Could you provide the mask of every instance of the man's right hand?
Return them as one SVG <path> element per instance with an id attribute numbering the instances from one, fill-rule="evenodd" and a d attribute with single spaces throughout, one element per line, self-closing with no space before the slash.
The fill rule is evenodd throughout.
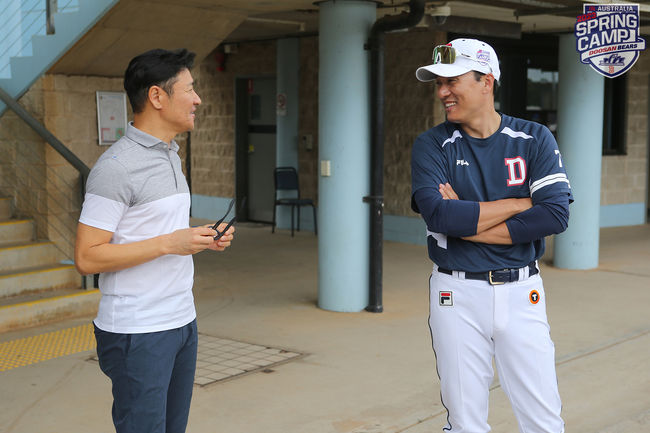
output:
<path id="1" fill-rule="evenodd" d="M 439 187 L 439 191 L 443 199 L 448 200 L 458 200 L 459 198 L 449 183 L 444 183 L 446 184 L 440 184 Z"/>

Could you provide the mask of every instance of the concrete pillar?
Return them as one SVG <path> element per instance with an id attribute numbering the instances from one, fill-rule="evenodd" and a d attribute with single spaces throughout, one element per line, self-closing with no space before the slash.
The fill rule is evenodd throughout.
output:
<path id="1" fill-rule="evenodd" d="M 320 3 L 319 62 L 319 155 L 320 164 L 318 224 L 319 232 L 319 285 L 318 304 L 323 309 L 345 312 L 362 311 L 368 305 L 369 227 L 369 206 L 361 200 L 369 193 L 370 159 L 369 54 L 364 48 L 376 16 L 376 3 L 369 1 L 351 1 L 332 0 Z"/>
<path id="2" fill-rule="evenodd" d="M 276 52 L 277 62 L 276 88 L 277 93 L 276 128 L 276 167 L 290 166 L 298 170 L 298 135 L 299 59 L 299 38 L 294 38 L 278 39 Z M 279 228 L 290 228 L 291 221 L 290 206 L 277 206 L 276 222 Z M 303 208 L 300 214 L 313 219 L 311 208 Z M 294 197 L 293 193 L 280 191 L 277 197 Z"/>
<path id="3" fill-rule="evenodd" d="M 604 95 L 604 77 L 587 65 L 580 62 L 575 46 L 575 36 L 571 34 L 560 35 L 559 54 L 558 136 L 558 142 L 563 162 L 566 166 L 575 201 L 570 208 L 569 228 L 563 233 L 556 236 L 554 244 L 554 264 L 558 267 L 568 269 L 589 269 L 598 267 L 600 199 Z"/>

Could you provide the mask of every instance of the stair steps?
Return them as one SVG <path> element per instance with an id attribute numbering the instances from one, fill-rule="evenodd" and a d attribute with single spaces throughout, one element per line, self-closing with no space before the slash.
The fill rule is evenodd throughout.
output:
<path id="1" fill-rule="evenodd" d="M 101 297 L 99 290 L 83 291 L 69 289 L 65 290 L 59 289 L 46 296 L 33 295 L 29 297 L 20 297 L 16 299 L 17 302 L 0 305 L 0 333 L 53 322 L 71 318 L 87 316 L 89 320 L 97 313 L 97 306 Z"/>
<path id="2" fill-rule="evenodd" d="M 8 331 L 72 317 L 95 315 L 100 295 L 97 290 L 82 290 L 82 280 L 73 265 L 68 263 L 52 241 L 34 239 L 34 224 L 32 220 L 12 218 L 12 197 L 0 197 L 0 332 Z"/>
<path id="3" fill-rule="evenodd" d="M 33 221 L 29 220 L 0 220 L 0 244 L 7 244 L 19 241 L 26 238 L 30 239 L 33 237 L 34 229 Z"/>
<path id="4" fill-rule="evenodd" d="M 0 246 L 0 272 L 7 271 L 12 271 L 16 272 L 26 268 L 45 265 L 49 263 L 57 263 L 63 259 L 53 242 L 45 240 L 39 240 L 35 241 L 26 241 L 23 243 L 13 243 Z"/>
<path id="5" fill-rule="evenodd" d="M 35 238 L 35 226 L 33 220 L 13 218 L 13 198 L 0 196 L 0 332 L 69 317 L 96 314 L 99 292 L 82 290 L 82 278 L 51 241 Z M 24 38 L 31 40 L 31 48 L 26 46 L 21 55 L 2 60 L 4 65 L 9 64 L 9 77 L 0 78 L 0 87 L 16 101 L 71 47 L 120 0 L 78 0 L 78 7 L 69 8 L 63 7 L 53 15 L 55 30 L 54 35 L 22 34 Z M 0 117 L 8 107 L 0 100 Z"/>
<path id="6" fill-rule="evenodd" d="M 49 264 L 49 265 L 19 269 L 12 272 L 0 273 L 0 299 L 8 297 L 12 297 L 28 293 L 32 293 L 45 292 L 57 289 L 66 288 L 80 286 L 79 281 L 80 277 L 73 265 L 57 264 Z"/>

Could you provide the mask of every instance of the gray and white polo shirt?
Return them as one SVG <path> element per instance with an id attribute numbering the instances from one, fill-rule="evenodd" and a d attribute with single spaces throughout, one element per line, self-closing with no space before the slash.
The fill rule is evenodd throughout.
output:
<path id="1" fill-rule="evenodd" d="M 182 172 L 177 143 L 172 141 L 170 145 L 136 128 L 130 123 L 127 127 L 126 135 L 116 142 L 98 159 L 89 176 L 80 222 L 113 233 L 111 244 L 124 244 L 144 240 L 189 227 L 190 194 L 186 180 Z M 154 332 L 182 327 L 196 318 L 192 291 L 193 281 L 193 256 L 165 255 L 148 262 L 116 272 L 105 272 L 100 275 L 99 284 L 102 295 L 95 324 L 104 331 L 120 333 L 135 333 Z"/>

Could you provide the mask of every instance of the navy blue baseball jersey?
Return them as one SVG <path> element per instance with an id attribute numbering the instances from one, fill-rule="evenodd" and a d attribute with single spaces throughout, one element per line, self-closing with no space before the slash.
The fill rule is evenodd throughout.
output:
<path id="1" fill-rule="evenodd" d="M 415 212 L 421 213 L 427 224 L 429 257 L 439 266 L 447 269 L 476 272 L 524 266 L 540 257 L 544 251 L 544 236 L 563 231 L 568 221 L 568 205 L 573 199 L 570 186 L 557 144 L 551 132 L 543 125 L 501 114 L 501 126 L 491 137 L 480 139 L 470 137 L 456 124 L 447 121 L 421 134 L 414 143 L 412 154 L 412 207 Z M 534 207 L 506 221 L 513 243 L 512 245 L 498 245 L 467 241 L 460 238 L 475 235 L 479 212 L 479 202 L 531 197 Z M 449 182 L 460 200 L 443 200 L 438 190 L 439 185 Z"/>

